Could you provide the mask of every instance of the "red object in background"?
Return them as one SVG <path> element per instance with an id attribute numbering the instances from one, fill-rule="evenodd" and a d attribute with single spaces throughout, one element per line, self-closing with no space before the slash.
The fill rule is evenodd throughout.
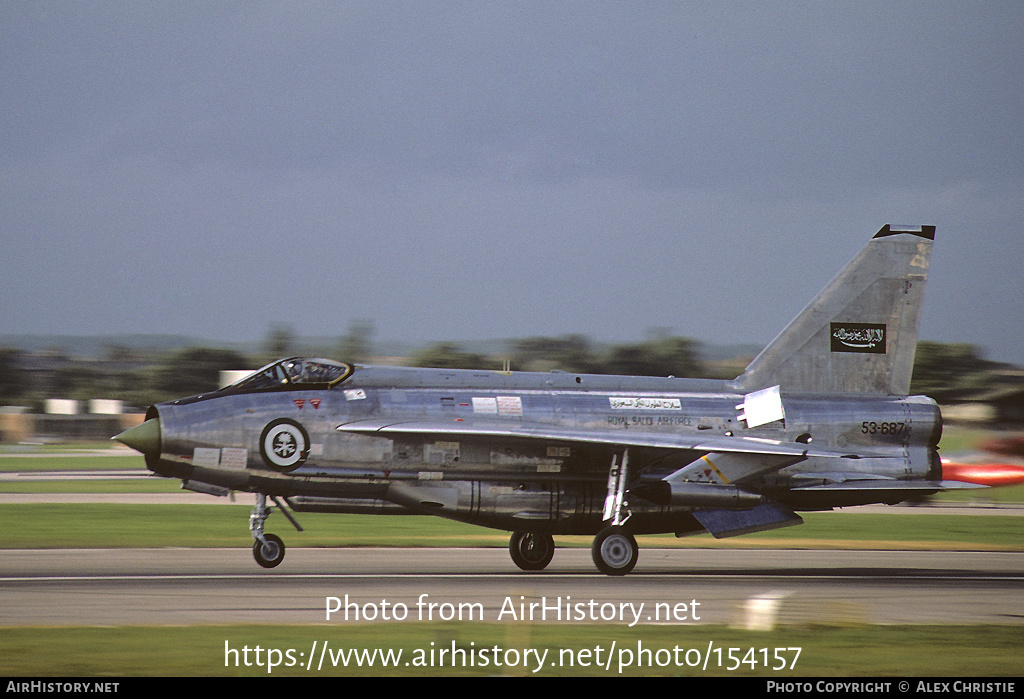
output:
<path id="1" fill-rule="evenodd" d="M 1024 484 L 1024 465 L 991 463 L 965 464 L 942 462 L 943 480 L 951 480 L 989 486 L 1002 486 Z"/>
<path id="2" fill-rule="evenodd" d="M 979 448 L 983 450 L 995 453 L 1014 456 L 1024 456 L 1024 436 L 1012 436 L 1001 438 L 991 439 L 980 444 Z"/>

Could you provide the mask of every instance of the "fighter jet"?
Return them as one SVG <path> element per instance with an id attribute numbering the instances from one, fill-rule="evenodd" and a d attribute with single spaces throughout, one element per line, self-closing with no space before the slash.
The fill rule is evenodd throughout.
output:
<path id="1" fill-rule="evenodd" d="M 625 576 L 638 562 L 637 534 L 672 533 L 681 536 L 706 532 L 722 538 L 803 523 L 797 512 L 876 503 L 894 503 L 969 485 L 943 480 L 938 451 L 942 415 L 933 399 L 908 395 L 922 302 L 935 228 L 886 226 L 735 380 L 366 366 L 315 358 L 284 358 L 223 389 L 150 407 L 144 422 L 114 438 L 141 452 L 153 473 L 182 480 L 184 488 L 223 497 L 236 490 L 257 494 L 250 521 L 255 561 L 267 568 L 281 564 L 286 550 L 280 537 L 264 532 L 270 501 L 301 532 L 293 513 L 427 514 L 512 532 L 509 547 L 512 561 L 526 572 L 544 569 L 553 558 L 555 535 L 593 535 L 592 558 L 600 572 Z"/>

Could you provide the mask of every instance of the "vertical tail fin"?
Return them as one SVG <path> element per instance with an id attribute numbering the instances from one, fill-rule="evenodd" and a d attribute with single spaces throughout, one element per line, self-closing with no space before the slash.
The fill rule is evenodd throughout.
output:
<path id="1" fill-rule="evenodd" d="M 899 395 L 909 394 L 923 295 L 935 230 L 935 226 L 901 227 L 885 225 L 867 245 L 769 345 L 757 356 L 734 383 L 742 391 L 752 391 L 776 385 L 790 391 L 881 393 Z"/>

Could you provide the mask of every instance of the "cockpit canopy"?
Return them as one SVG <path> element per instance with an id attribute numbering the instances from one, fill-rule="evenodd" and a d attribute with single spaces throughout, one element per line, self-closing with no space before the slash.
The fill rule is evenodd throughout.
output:
<path id="1" fill-rule="evenodd" d="M 303 390 L 331 388 L 350 376 L 353 370 L 350 365 L 323 358 L 296 358 L 276 360 L 227 388 L 229 390 L 246 392 L 260 390 Z"/>

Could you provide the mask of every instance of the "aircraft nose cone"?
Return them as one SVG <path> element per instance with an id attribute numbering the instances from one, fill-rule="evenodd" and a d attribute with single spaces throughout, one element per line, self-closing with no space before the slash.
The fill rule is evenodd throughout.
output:
<path id="1" fill-rule="evenodd" d="M 146 421 L 117 435 L 112 438 L 147 456 L 159 456 L 161 445 L 161 432 L 159 419 L 155 418 Z"/>

